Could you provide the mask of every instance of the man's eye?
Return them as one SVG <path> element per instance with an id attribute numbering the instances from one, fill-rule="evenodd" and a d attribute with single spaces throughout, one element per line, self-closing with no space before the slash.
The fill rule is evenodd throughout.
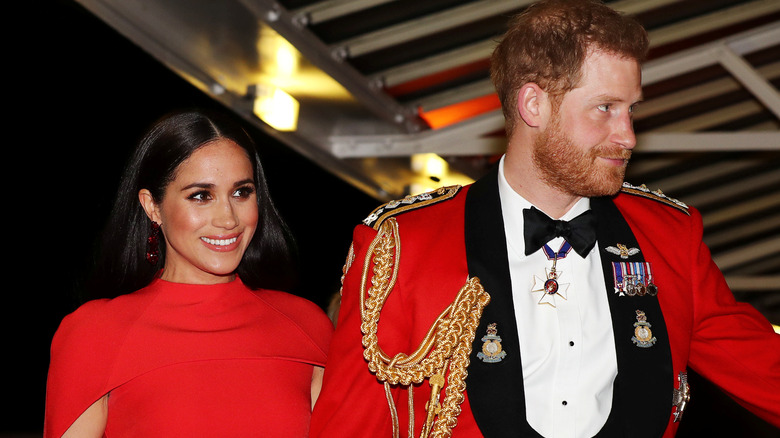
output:
<path id="1" fill-rule="evenodd" d="M 603 112 L 607 112 L 610 110 L 611 106 L 610 104 L 600 104 L 602 105 L 598 105 L 597 108 L 598 110 Z"/>

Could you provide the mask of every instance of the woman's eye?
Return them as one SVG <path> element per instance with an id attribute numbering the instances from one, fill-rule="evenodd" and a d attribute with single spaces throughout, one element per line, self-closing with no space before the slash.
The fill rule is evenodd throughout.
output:
<path id="1" fill-rule="evenodd" d="M 255 193 L 255 188 L 251 186 L 245 186 L 247 187 L 242 187 L 237 189 L 234 193 L 233 196 L 240 198 L 248 198 L 253 194 Z"/>
<path id="2" fill-rule="evenodd" d="M 196 192 L 188 196 L 188 199 L 199 202 L 204 202 L 210 200 L 211 198 L 210 194 L 207 192 Z"/>

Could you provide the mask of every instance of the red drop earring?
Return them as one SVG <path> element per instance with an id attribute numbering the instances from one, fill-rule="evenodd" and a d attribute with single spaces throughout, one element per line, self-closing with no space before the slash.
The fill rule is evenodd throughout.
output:
<path id="1" fill-rule="evenodd" d="M 150 234 L 147 240 L 147 251 L 145 256 L 147 261 L 152 265 L 156 265 L 159 259 L 159 241 L 160 225 L 154 221 L 151 222 Z"/>

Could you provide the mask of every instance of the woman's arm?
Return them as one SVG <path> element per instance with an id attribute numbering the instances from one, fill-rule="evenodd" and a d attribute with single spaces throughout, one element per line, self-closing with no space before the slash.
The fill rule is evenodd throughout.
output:
<path id="1" fill-rule="evenodd" d="M 314 366 L 313 369 L 312 379 L 311 386 L 311 397 L 312 409 L 313 409 L 320 392 L 323 380 L 324 368 L 319 366 Z"/>
<path id="2" fill-rule="evenodd" d="M 94 403 L 82 413 L 66 431 L 63 435 L 63 438 L 98 438 L 102 437 L 106 427 L 108 410 L 108 393 Z M 312 385 L 312 394 L 314 385 L 314 382 Z"/>

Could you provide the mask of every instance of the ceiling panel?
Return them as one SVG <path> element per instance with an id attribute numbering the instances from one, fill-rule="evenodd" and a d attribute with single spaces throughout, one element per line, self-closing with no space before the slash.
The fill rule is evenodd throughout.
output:
<path id="1" fill-rule="evenodd" d="M 503 33 L 508 17 L 528 6 L 532 1 L 478 0 L 277 0 L 157 0 L 78 0 L 84 6 L 196 86 L 322 166 L 382 201 L 438 185 L 468 182 L 484 174 L 504 150 L 503 119 L 488 76 L 488 60 L 497 38 Z M 780 0 L 620 0 L 607 2 L 613 8 L 636 17 L 648 30 L 651 41 L 650 57 L 643 70 L 645 101 L 636 112 L 635 128 L 640 140 L 626 179 L 659 190 L 699 208 L 704 216 L 705 238 L 735 291 L 780 318 L 780 93 Z M 267 82 L 290 93 L 300 104 L 297 131 L 275 131 L 252 113 L 252 101 L 261 85 Z M 279 35 L 295 47 L 299 69 L 288 78 L 269 77 L 263 51 L 274 38 Z M 435 154 L 444 159 L 445 170 L 429 175 L 414 164 L 421 154 Z"/>

